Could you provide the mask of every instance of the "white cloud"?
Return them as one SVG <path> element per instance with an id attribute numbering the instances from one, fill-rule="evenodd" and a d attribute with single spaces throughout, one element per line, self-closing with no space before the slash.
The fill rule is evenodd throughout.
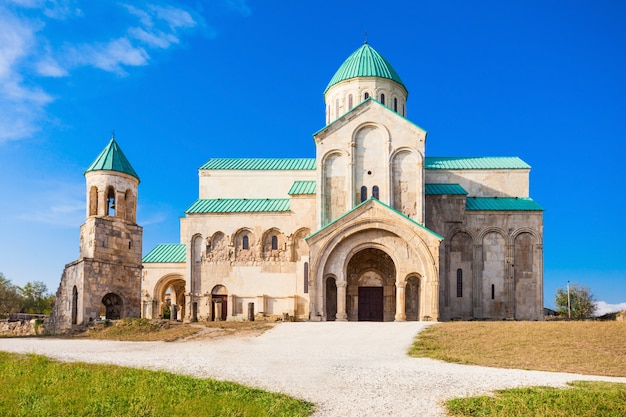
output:
<path id="1" fill-rule="evenodd" d="M 601 316 L 607 314 L 621 311 L 626 310 L 626 302 L 621 303 L 617 304 L 610 304 L 603 301 L 596 301 L 596 311 L 595 316 Z"/>
<path id="2" fill-rule="evenodd" d="M 172 34 L 167 34 L 159 31 L 157 32 L 149 32 L 139 27 L 129 28 L 129 34 L 138 40 L 150 46 L 163 49 L 169 47 L 173 43 L 179 43 L 179 38 Z"/>
<path id="3" fill-rule="evenodd" d="M 84 182 L 62 178 L 51 178 L 44 180 L 35 180 L 27 185 L 33 191 L 22 195 L 21 201 L 13 203 L 22 208 L 18 212 L 16 219 L 25 222 L 41 223 L 58 227 L 78 227 L 85 221 Z"/>
<path id="4" fill-rule="evenodd" d="M 71 49 L 70 54 L 73 66 L 92 66 L 103 70 L 120 74 L 126 74 L 123 66 L 139 66 L 146 65 L 149 58 L 148 54 L 144 48 L 133 45 L 127 38 L 122 37 L 102 44 L 84 44 Z"/>
<path id="5" fill-rule="evenodd" d="M 90 13 L 94 4 L 75 0 L 5 0 L 0 6 L 0 142 L 30 137 L 40 129 L 42 120 L 46 120 L 46 105 L 56 99 L 39 87 L 38 77 L 70 77 L 73 70 L 82 67 L 90 67 L 119 75 L 127 75 L 130 68 L 149 64 L 152 58 L 150 54 L 180 44 L 186 32 L 198 28 L 206 36 L 214 36 L 214 30 L 207 26 L 200 12 L 188 7 L 176 7 L 161 0 L 151 2 L 133 1 L 132 5 L 113 2 L 98 2 L 98 7 L 104 7 L 113 15 L 118 12 L 120 25 L 110 25 L 110 33 L 90 33 L 95 39 L 86 41 L 81 30 L 72 30 L 71 25 L 89 25 L 90 19 L 94 20 L 102 18 L 98 13 Z M 244 0 L 221 0 L 214 5 L 226 6 L 243 15 L 248 15 L 251 11 Z M 53 19 L 55 25 L 45 25 Z M 198 5 L 199 10 L 205 9 L 203 5 Z"/>

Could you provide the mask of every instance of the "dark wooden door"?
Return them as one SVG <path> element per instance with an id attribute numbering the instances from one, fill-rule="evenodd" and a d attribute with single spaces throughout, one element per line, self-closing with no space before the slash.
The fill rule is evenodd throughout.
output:
<path id="1" fill-rule="evenodd" d="M 383 321 L 383 287 L 359 287 L 358 292 L 358 321 Z"/>

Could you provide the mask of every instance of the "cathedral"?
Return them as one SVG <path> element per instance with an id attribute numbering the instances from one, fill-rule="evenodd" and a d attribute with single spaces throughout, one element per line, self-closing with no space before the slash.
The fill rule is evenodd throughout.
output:
<path id="1" fill-rule="evenodd" d="M 511 320 L 540 320 L 543 316 L 543 208 L 529 197 L 529 165 L 517 157 L 442 157 L 425 155 L 426 132 L 406 117 L 408 90 L 391 64 L 366 42 L 342 63 L 324 90 L 326 125 L 313 134 L 316 150 L 314 158 L 210 158 L 199 169 L 199 199 L 190 203 L 180 221 L 180 243 L 159 244 L 143 256 L 139 295 L 130 297 L 110 286 L 94 297 L 115 296 L 120 305 L 134 304 L 146 318 L 167 317 L 183 321 L 209 320 L 287 319 L 300 321 Z M 124 177 L 124 189 L 111 194 L 122 203 L 118 211 L 132 230 L 137 178 L 129 164 L 121 173 L 104 167 L 106 173 Z M 100 199 L 89 194 L 99 171 L 92 166 L 88 173 L 88 223 L 113 219 L 107 213 L 108 184 L 104 184 Z M 141 240 L 128 231 L 122 252 L 133 251 Z M 136 310 L 124 310 L 122 316 L 137 314 Z M 132 261 L 127 271 L 136 272 Z M 94 313 L 80 312 L 81 317 Z"/>

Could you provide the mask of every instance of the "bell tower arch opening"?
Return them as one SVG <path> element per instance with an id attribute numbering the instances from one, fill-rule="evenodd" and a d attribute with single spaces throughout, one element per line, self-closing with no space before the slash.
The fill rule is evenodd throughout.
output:
<path id="1" fill-rule="evenodd" d="M 390 256 L 382 250 L 375 248 L 367 248 L 355 253 L 348 263 L 346 274 L 347 275 L 346 308 L 349 321 L 394 321 L 396 310 L 396 290 L 395 286 L 396 276 L 396 267 Z"/>

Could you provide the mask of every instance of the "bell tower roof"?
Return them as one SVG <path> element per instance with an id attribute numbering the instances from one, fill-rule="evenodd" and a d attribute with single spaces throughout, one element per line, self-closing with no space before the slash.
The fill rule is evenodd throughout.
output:
<path id="1" fill-rule="evenodd" d="M 121 172 L 134 177 L 139 181 L 139 177 L 115 140 L 114 135 L 103 150 L 85 171 L 85 174 L 92 171 L 104 170 Z"/>
<path id="2" fill-rule="evenodd" d="M 330 81 L 325 90 L 324 94 L 333 86 L 344 80 L 360 77 L 376 77 L 389 79 L 399 84 L 406 90 L 406 88 L 398 74 L 387 60 L 366 42 L 358 49 L 349 56 L 339 68 Z"/>

